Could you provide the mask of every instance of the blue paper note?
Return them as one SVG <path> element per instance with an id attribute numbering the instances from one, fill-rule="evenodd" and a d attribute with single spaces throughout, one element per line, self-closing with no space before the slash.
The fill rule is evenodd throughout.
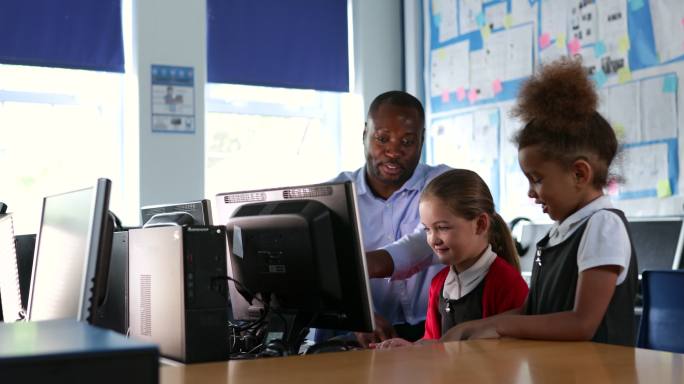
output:
<path id="1" fill-rule="evenodd" d="M 644 6 L 644 1 L 642 0 L 629 0 L 631 8 L 632 11 L 636 11 L 640 9 Z"/>
<path id="2" fill-rule="evenodd" d="M 675 93 L 677 92 L 678 80 L 676 76 L 674 75 L 669 75 L 664 78 L 663 85 L 663 92 L 666 93 Z"/>
<path id="3" fill-rule="evenodd" d="M 476 17 L 476 21 L 479 27 L 483 27 L 485 24 L 485 17 L 484 13 L 479 13 Z"/>
<path id="4" fill-rule="evenodd" d="M 605 45 L 603 41 L 597 41 L 594 45 L 594 49 L 595 57 L 598 58 L 602 56 L 606 53 L 606 49 Z"/>
<path id="5" fill-rule="evenodd" d="M 497 112 L 493 112 L 489 114 L 489 122 L 492 127 L 497 127 L 498 129 L 499 123 L 499 115 L 498 110 Z"/>
<path id="6" fill-rule="evenodd" d="M 601 87 L 606 83 L 607 79 L 606 75 L 603 71 L 602 69 L 597 69 L 595 73 L 594 74 L 594 80 L 598 86 L 599 87 Z"/>
<path id="7" fill-rule="evenodd" d="M 437 15 L 433 15 L 433 21 L 436 26 L 440 26 L 441 24 L 441 14 L 435 14 Z"/>

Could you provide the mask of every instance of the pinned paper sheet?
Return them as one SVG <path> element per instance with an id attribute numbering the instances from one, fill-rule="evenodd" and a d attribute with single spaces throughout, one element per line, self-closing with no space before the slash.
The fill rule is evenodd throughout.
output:
<path id="1" fill-rule="evenodd" d="M 450 99 L 450 97 L 449 92 L 445 90 L 445 92 L 444 90 L 441 96 L 441 99 L 442 103 L 448 103 Z"/>
<path id="2" fill-rule="evenodd" d="M 595 72 L 593 76 L 596 83 L 598 87 L 602 87 L 606 82 L 607 81 L 607 77 L 606 75 L 601 68 L 598 68 Z"/>
<path id="3" fill-rule="evenodd" d="M 482 37 L 484 40 L 488 40 L 491 34 L 491 29 L 489 25 L 485 25 L 485 26 L 481 28 L 481 31 Z"/>
<path id="4" fill-rule="evenodd" d="M 469 99 L 470 103 L 474 103 L 476 102 L 478 98 L 478 94 L 476 90 L 477 89 L 470 89 L 469 93 L 468 94 L 468 101 Z"/>
<path id="5" fill-rule="evenodd" d="M 670 184 L 669 179 L 663 179 L 658 181 L 657 188 L 657 197 L 661 198 L 668 197 L 672 195 L 672 192 Z"/>
<path id="6" fill-rule="evenodd" d="M 556 45 L 558 48 L 562 48 L 564 49 L 566 45 L 566 38 L 565 34 L 559 34 L 556 38 Z"/>
<path id="7" fill-rule="evenodd" d="M 620 53 L 625 54 L 629 51 L 630 47 L 630 40 L 628 36 L 624 36 L 619 39 L 618 45 Z"/>
<path id="8" fill-rule="evenodd" d="M 484 13 L 480 12 L 476 17 L 476 21 L 478 26 L 481 28 L 485 25 L 485 17 Z"/>
<path id="9" fill-rule="evenodd" d="M 663 83 L 663 92 L 666 93 L 675 93 L 676 95 L 678 84 L 677 77 L 674 75 L 669 75 L 664 78 Z"/>
<path id="10" fill-rule="evenodd" d="M 636 11 L 640 9 L 644 6 L 644 1 L 642 0 L 629 0 L 631 8 L 632 11 Z"/>
<path id="11" fill-rule="evenodd" d="M 466 97 L 466 92 L 464 88 L 463 87 L 459 87 L 456 92 L 458 102 L 459 101 L 463 101 Z"/>
<path id="12" fill-rule="evenodd" d="M 597 41 L 594 46 L 594 53 L 596 58 L 600 58 L 602 56 L 606 53 L 606 47 L 604 42 L 602 41 Z"/>
<path id="13" fill-rule="evenodd" d="M 445 49 L 440 49 L 436 50 L 436 51 L 438 59 L 443 60 L 444 60 L 448 57 L 447 56 Z"/>
<path id="14" fill-rule="evenodd" d="M 579 39 L 575 37 L 575 38 L 572 39 L 568 45 L 568 49 L 569 49 L 571 55 L 575 55 L 578 54 L 581 48 L 581 44 Z"/>
<path id="15" fill-rule="evenodd" d="M 624 139 L 626 131 L 625 128 L 622 124 L 614 124 L 613 127 L 613 129 L 617 138 L 621 140 Z"/>
<path id="16" fill-rule="evenodd" d="M 511 14 L 506 14 L 504 17 L 504 27 L 507 29 L 511 28 L 513 25 L 514 24 L 513 17 Z"/>
<path id="17" fill-rule="evenodd" d="M 547 48 L 550 44 L 551 40 L 550 35 L 547 33 L 543 33 L 539 38 L 539 45 L 541 49 Z"/>
<path id="18" fill-rule="evenodd" d="M 502 90 L 502 84 L 500 79 L 495 79 L 492 84 L 492 86 L 494 94 L 497 94 L 501 92 Z"/>
<path id="19" fill-rule="evenodd" d="M 624 83 L 628 82 L 632 80 L 632 76 L 631 72 L 629 68 L 624 67 L 619 69 L 617 73 L 618 75 L 618 79 L 619 83 Z"/>

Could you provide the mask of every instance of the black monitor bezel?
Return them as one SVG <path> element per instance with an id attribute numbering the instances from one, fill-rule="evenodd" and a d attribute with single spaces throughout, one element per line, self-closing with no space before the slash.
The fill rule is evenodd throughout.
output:
<path id="1" fill-rule="evenodd" d="M 360 325 L 348 330 L 371 331 L 375 328 L 372 301 L 365 252 L 362 245 L 363 241 L 359 216 L 357 199 L 353 181 L 330 183 L 274 188 L 216 194 L 216 207 L 222 224 L 227 224 L 232 214 L 241 206 L 250 203 L 246 201 L 230 203 L 226 202 L 228 196 L 270 195 L 268 193 L 278 193 L 285 194 L 289 191 L 304 191 L 330 187 L 334 189 L 343 189 L 345 197 L 345 210 L 352 228 L 354 238 L 353 251 L 359 259 L 353 261 L 355 266 L 353 278 L 359 283 L 360 295 L 358 302 L 363 307 L 363 318 Z M 233 282 L 228 282 L 233 309 L 233 318 L 248 320 L 255 318 L 246 316 L 246 302 L 238 292 Z M 227 237 L 227 270 L 232 274 L 231 258 L 233 257 L 229 241 Z M 266 200 L 261 201 L 304 200 L 311 197 L 304 196 L 296 197 Z M 325 318 L 320 318 L 316 322 L 326 323 Z M 341 276 L 346 280 L 351 278 L 348 276 Z"/>

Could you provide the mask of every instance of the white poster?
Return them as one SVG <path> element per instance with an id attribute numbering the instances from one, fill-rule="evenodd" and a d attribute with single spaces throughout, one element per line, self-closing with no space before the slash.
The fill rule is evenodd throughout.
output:
<path id="1" fill-rule="evenodd" d="M 480 26 L 478 23 L 478 17 L 483 17 L 482 12 L 483 12 L 482 5 L 482 0 L 459 0 L 459 16 L 460 34 L 464 34 L 479 30 Z"/>
<path id="2" fill-rule="evenodd" d="M 598 8 L 599 26 L 598 24 L 599 37 L 598 41 L 605 47 L 605 53 L 600 59 L 603 72 L 608 75 L 616 73 L 622 68 L 629 68 L 628 57 L 628 52 L 631 47 L 628 31 L 627 14 L 627 2 L 624 0 L 602 0 L 597 3 Z"/>
<path id="3" fill-rule="evenodd" d="M 615 131 L 619 141 L 623 143 L 634 143 L 642 141 L 639 107 L 639 86 L 637 82 L 632 82 L 626 84 L 613 86 L 604 88 L 599 91 L 600 100 L 599 107 L 599 111 L 603 117 L 607 119 Z"/>
<path id="4" fill-rule="evenodd" d="M 677 120 L 676 85 L 672 86 L 669 82 L 678 80 L 675 75 L 670 75 L 665 77 L 657 77 L 644 80 L 640 82 L 641 118 L 642 140 L 647 141 L 673 138 L 677 138 Z"/>
<path id="5" fill-rule="evenodd" d="M 636 192 L 656 189 L 660 180 L 668 180 L 668 148 L 666 143 L 648 145 L 633 147 L 628 147 L 623 150 L 622 174 L 624 178 L 624 183 L 619 188 L 620 193 Z"/>
<path id="6" fill-rule="evenodd" d="M 569 18 L 569 34 L 568 41 L 574 38 L 578 39 L 581 45 L 593 44 L 596 41 L 598 33 L 597 27 L 598 25 L 597 8 L 594 0 L 575 0 L 570 3 Z"/>
<path id="7" fill-rule="evenodd" d="M 157 132 L 195 133 L 194 74 L 194 69 L 190 67 L 181 67 L 157 65 L 151 65 L 152 131 Z"/>
<path id="8" fill-rule="evenodd" d="M 434 0 L 434 16 L 433 20 L 436 22 L 439 33 L 438 38 L 440 43 L 454 38 L 458 35 L 457 20 L 457 4 L 456 0 Z"/>
<path id="9" fill-rule="evenodd" d="M 684 30 L 684 1 L 680 0 L 653 0 L 649 2 L 656 48 L 661 62 L 666 62 L 678 57 L 684 55 L 684 38 L 681 37 Z"/>

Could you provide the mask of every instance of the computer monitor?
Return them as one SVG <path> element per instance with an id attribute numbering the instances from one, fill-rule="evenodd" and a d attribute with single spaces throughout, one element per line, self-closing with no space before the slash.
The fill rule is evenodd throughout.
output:
<path id="1" fill-rule="evenodd" d="M 208 226 L 212 224 L 211 209 L 210 200 L 205 199 L 198 201 L 174 204 L 153 205 L 141 207 L 142 224 L 147 227 L 160 226 L 168 225 L 173 223 L 180 224 Z"/>
<path id="2" fill-rule="evenodd" d="M 234 319 L 246 320 L 258 318 L 261 313 L 243 299 L 257 293 L 264 298 L 271 298 L 271 307 L 282 313 L 295 313 L 308 320 L 298 322 L 307 327 L 370 332 L 374 326 L 365 255 L 363 250 L 354 185 L 350 182 L 336 183 L 218 194 L 216 200 L 221 223 L 226 225 L 229 254 L 228 271 L 245 289 L 230 281 L 229 289 Z"/>
<path id="3" fill-rule="evenodd" d="M 28 317 L 29 321 L 68 318 L 91 322 L 105 295 L 113 226 L 108 211 L 111 182 L 106 179 L 98 179 L 96 186 L 50 196 L 44 198 L 40 225 L 36 244 L 28 307 Z"/>
<path id="4" fill-rule="evenodd" d="M 639 275 L 645 270 L 666 269 L 676 269 L 680 268 L 681 259 L 684 236 L 683 226 L 684 222 L 684 218 L 680 217 L 661 217 L 657 218 L 628 218 L 633 243 L 636 251 Z"/>
<path id="5" fill-rule="evenodd" d="M 537 242 L 543 238 L 547 234 L 550 229 L 552 224 L 543 224 L 525 223 L 522 228 L 520 243 L 521 243 L 522 247 L 526 249 L 526 253 L 519 255 L 520 259 L 521 273 L 523 277 L 529 284 L 530 282 L 534 259 L 537 248 L 536 247 Z"/>
<path id="6" fill-rule="evenodd" d="M 12 218 L 11 214 L 0 214 L 0 296 L 2 311 L 0 320 L 7 322 L 13 322 L 24 318 L 24 309 L 21 302 L 21 296 L 15 239 Z"/>
<path id="7" fill-rule="evenodd" d="M 639 277 L 644 270 L 652 269 L 677 269 L 681 267 L 681 258 L 684 245 L 684 217 L 629 217 L 628 221 L 633 244 L 636 252 Z M 551 224 L 525 224 L 523 228 L 521 242 L 525 246 L 529 246 L 527 252 L 520 257 L 522 276 L 529 280 L 536 250 L 535 244 L 549 231 Z"/>

